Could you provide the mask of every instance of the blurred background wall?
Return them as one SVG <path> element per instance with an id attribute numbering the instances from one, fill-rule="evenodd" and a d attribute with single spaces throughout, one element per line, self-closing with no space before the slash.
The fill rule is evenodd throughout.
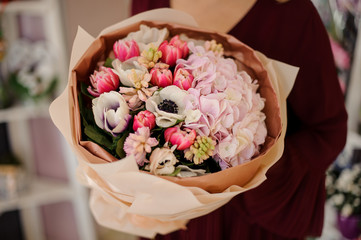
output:
<path id="1" fill-rule="evenodd" d="M 104 0 L 100 1 L 92 0 L 62 0 L 62 8 L 64 16 L 64 25 L 67 37 L 66 41 L 69 49 L 71 49 L 72 43 L 76 33 L 78 26 L 80 26 L 93 36 L 97 36 L 102 29 L 110 25 L 118 22 L 128 17 L 130 10 L 130 0 Z"/>

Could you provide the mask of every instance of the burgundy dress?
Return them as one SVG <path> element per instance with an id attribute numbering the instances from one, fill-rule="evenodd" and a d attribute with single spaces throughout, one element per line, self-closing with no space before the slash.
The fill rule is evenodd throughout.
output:
<path id="1" fill-rule="evenodd" d="M 158 235 L 155 239 L 243 239 L 247 240 L 292 239 L 303 239 L 308 236 L 316 236 L 321 234 L 323 225 L 325 193 L 325 170 L 335 159 L 344 146 L 347 132 L 347 116 L 344 104 L 344 99 L 339 86 L 335 67 L 327 33 L 313 4 L 308 0 L 294 0 L 281 4 L 273 0 L 258 0 L 247 14 L 229 33 L 251 47 L 274 59 L 296 66 L 301 67 L 294 86 L 288 99 L 288 125 L 285 142 L 285 150 L 283 156 L 267 173 L 267 180 L 257 188 L 237 196 L 229 203 L 223 207 L 209 214 L 190 221 L 186 231 L 178 231 L 165 236 Z M 158 7 L 169 7 L 169 0 L 154 1 L 150 0 L 133 0 L 132 10 L 133 14 Z"/>

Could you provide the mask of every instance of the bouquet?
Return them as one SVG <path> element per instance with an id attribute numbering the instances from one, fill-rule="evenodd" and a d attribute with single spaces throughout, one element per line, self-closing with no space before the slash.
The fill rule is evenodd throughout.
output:
<path id="1" fill-rule="evenodd" d="M 103 226 L 151 238 L 157 233 L 165 234 L 184 227 L 188 220 L 208 213 L 227 203 L 233 197 L 240 193 L 256 187 L 266 179 L 265 173 L 281 157 L 286 126 L 286 111 L 285 100 L 292 86 L 297 72 L 296 68 L 269 59 L 230 36 L 199 29 L 190 16 L 178 11 L 167 9 L 159 9 L 140 14 L 104 30 L 95 40 L 80 28 L 73 47 L 68 88 L 51 106 L 50 112 L 53 120 L 73 148 L 79 160 L 78 179 L 91 188 L 90 207 L 96 220 Z"/>
<path id="2" fill-rule="evenodd" d="M 82 91 L 79 95 L 80 113 L 82 117 L 82 137 L 100 145 L 118 159 L 133 155 L 140 169 L 155 175 L 163 175 L 185 177 L 198 176 L 235 166 L 249 161 L 259 154 L 267 135 L 267 130 L 265 122 L 266 116 L 262 111 L 265 105 L 265 100 L 258 92 L 259 85 L 245 70 L 238 71 L 235 59 L 224 56 L 223 46 L 214 40 L 206 41 L 190 39 L 184 34 L 171 36 L 167 28 L 148 27 L 142 24 L 138 31 L 131 32 L 125 37 L 115 41 L 106 61 L 100 59 L 88 82 L 82 82 Z"/>

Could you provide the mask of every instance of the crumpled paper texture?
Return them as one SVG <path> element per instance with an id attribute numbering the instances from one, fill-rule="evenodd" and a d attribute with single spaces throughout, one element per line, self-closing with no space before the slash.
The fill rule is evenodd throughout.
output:
<path id="1" fill-rule="evenodd" d="M 77 171 L 78 179 L 85 185 L 91 188 L 90 207 L 95 218 L 100 225 L 120 231 L 151 238 L 158 233 L 165 234 L 185 227 L 189 220 L 209 213 L 225 204 L 238 194 L 256 187 L 266 180 L 266 171 L 282 156 L 287 121 L 286 112 L 286 99 L 293 86 L 298 70 L 298 68 L 270 59 L 258 52 L 251 49 L 231 36 L 197 29 L 197 25 L 193 18 L 182 12 L 170 9 L 158 9 L 141 14 L 114 25 L 102 31 L 98 37 L 94 38 L 80 28 L 74 41 L 70 64 L 69 81 L 65 91 L 50 105 L 50 113 L 53 121 L 69 143 L 77 157 L 79 163 Z M 139 171 L 136 161 L 130 156 L 119 161 L 93 142 L 81 141 L 81 133 L 80 120 L 77 97 L 78 90 L 77 81 L 88 81 L 89 75 L 95 67 L 97 61 L 104 59 L 111 48 L 114 41 L 125 36 L 130 32 L 138 29 L 140 24 L 169 28 L 172 34 L 184 32 L 191 37 L 214 39 L 224 44 L 226 55 L 232 55 L 239 63 L 239 67 L 245 70 L 260 82 L 261 95 L 267 99 L 265 110 L 269 135 L 260 156 L 247 163 L 219 172 L 200 177 L 187 178 L 167 177 L 154 176 L 148 173 Z"/>

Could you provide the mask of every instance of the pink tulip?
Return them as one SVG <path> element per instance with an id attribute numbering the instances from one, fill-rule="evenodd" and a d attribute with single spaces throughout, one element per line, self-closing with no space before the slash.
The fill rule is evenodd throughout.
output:
<path id="1" fill-rule="evenodd" d="M 127 41 L 123 40 L 119 40 L 114 43 L 113 48 L 114 54 L 116 58 L 123 62 L 124 61 L 133 57 L 141 55 L 140 54 L 140 53 L 138 45 L 134 40 L 129 40 Z"/>
<path id="2" fill-rule="evenodd" d="M 158 50 L 162 52 L 162 54 L 161 61 L 171 66 L 171 67 L 175 66 L 177 60 L 181 58 L 182 58 L 182 50 L 176 46 L 169 44 L 167 40 L 166 40 L 162 42 L 158 49 Z"/>
<path id="3" fill-rule="evenodd" d="M 174 76 L 173 85 L 175 85 L 179 87 L 180 89 L 187 90 L 190 88 L 191 88 L 194 77 L 189 71 L 183 68 L 178 68 L 178 66 L 177 65 Z"/>
<path id="4" fill-rule="evenodd" d="M 182 58 L 183 58 L 187 57 L 189 53 L 189 49 L 186 41 L 181 40 L 179 36 L 180 35 L 178 35 L 174 36 L 170 41 L 169 44 L 174 46 L 180 49 L 182 53 Z"/>
<path id="5" fill-rule="evenodd" d="M 196 136 L 196 132 L 194 129 L 190 129 L 186 128 L 182 131 L 179 126 L 174 126 L 176 127 L 172 127 L 165 130 L 164 135 L 166 141 L 171 143 L 173 145 L 177 145 L 177 149 L 180 150 L 184 150 L 188 148 L 194 143 Z"/>
<path id="6" fill-rule="evenodd" d="M 133 126 L 133 130 L 136 131 L 137 131 L 138 128 L 144 127 L 148 127 L 149 129 L 150 130 L 154 128 L 156 124 L 155 121 L 155 115 L 149 111 L 147 110 L 139 112 L 136 116 L 134 116 Z"/>
<path id="7" fill-rule="evenodd" d="M 151 80 L 149 81 L 153 84 L 151 85 L 158 86 L 163 88 L 165 87 L 173 84 L 173 76 L 171 70 L 168 69 L 168 65 L 164 64 L 156 64 L 156 65 L 150 72 L 151 76 Z"/>
<path id="8" fill-rule="evenodd" d="M 101 66 L 99 69 L 101 71 L 94 71 L 94 72 L 90 77 L 90 81 L 92 86 L 89 86 L 87 90 L 92 96 L 97 97 L 101 94 L 107 92 L 109 92 L 115 90 L 119 87 L 120 83 L 120 81 L 118 75 L 113 72 L 111 68 L 109 68 Z"/>

